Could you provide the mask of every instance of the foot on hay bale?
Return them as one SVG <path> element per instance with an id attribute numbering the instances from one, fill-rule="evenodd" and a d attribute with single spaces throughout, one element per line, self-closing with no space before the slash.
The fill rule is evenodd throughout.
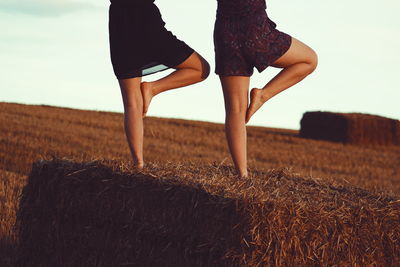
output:
<path id="1" fill-rule="evenodd" d="M 400 145 L 400 121 L 378 116 L 355 113 L 342 113 L 320 112 L 305 112 L 301 121 L 301 125 L 300 136 L 307 138 L 325 140 L 350 144 L 367 145 Z"/>
<path id="2" fill-rule="evenodd" d="M 175 169 L 169 166 L 153 168 L 151 175 L 125 173 L 116 167 L 109 167 L 99 163 L 78 163 L 57 160 L 34 164 L 28 183 L 23 192 L 17 218 L 19 239 L 18 266 L 272 266 L 335 265 L 339 266 L 376 264 L 380 266 L 392 266 L 400 260 L 400 200 L 388 197 L 375 195 L 361 189 L 329 185 L 317 180 L 306 179 L 289 174 L 283 171 L 259 172 L 251 180 L 237 181 L 233 175 L 227 175 L 224 167 L 179 166 Z"/>

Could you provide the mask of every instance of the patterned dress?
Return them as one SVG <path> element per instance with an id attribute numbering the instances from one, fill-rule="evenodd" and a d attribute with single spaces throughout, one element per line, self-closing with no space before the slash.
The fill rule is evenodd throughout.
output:
<path id="1" fill-rule="evenodd" d="M 177 66 L 188 58 L 195 51 L 185 43 L 174 36 L 171 32 L 166 29 L 159 10 L 152 0 L 111 0 L 109 12 L 109 32 L 111 59 L 115 75 L 120 79 L 125 79 L 145 76 L 169 68 Z"/>
<path id="2" fill-rule="evenodd" d="M 290 47 L 292 39 L 288 34 L 278 31 L 274 22 L 268 18 L 266 11 L 266 4 L 265 0 L 218 0 L 217 18 L 215 24 L 214 33 L 214 37 L 216 68 L 215 73 L 222 76 L 251 76 L 255 67 L 260 73 L 264 70 L 284 54 Z"/>

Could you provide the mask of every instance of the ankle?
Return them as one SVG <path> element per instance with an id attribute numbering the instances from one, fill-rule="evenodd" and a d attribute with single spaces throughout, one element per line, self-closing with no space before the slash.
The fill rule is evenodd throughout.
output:
<path id="1" fill-rule="evenodd" d="M 140 162 L 142 163 L 136 163 L 135 166 L 137 169 L 142 170 L 144 167 L 144 162 Z"/>
<path id="2" fill-rule="evenodd" d="M 133 162 L 135 167 L 139 169 L 143 169 L 144 165 L 144 161 L 142 160 L 134 159 Z"/>
<path id="3" fill-rule="evenodd" d="M 248 178 L 248 173 L 247 169 L 243 170 L 238 171 L 238 177 L 241 178 Z"/>
<path id="4" fill-rule="evenodd" d="M 152 82 L 148 82 L 151 93 L 153 97 L 161 93 L 163 90 L 164 89 L 160 88 L 160 84 L 158 83 L 156 82 L 158 81 L 154 81 Z"/>
<path id="5" fill-rule="evenodd" d="M 268 90 L 266 89 L 261 89 L 262 94 L 261 95 L 261 101 L 264 103 L 268 101 L 268 100 L 272 98 L 272 96 Z"/>

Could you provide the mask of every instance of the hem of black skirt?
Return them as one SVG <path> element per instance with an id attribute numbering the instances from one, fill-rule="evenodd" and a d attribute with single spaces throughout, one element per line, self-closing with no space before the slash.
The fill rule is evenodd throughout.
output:
<path id="1" fill-rule="evenodd" d="M 187 51 L 188 52 L 183 54 L 178 58 L 175 60 L 177 61 L 165 63 L 167 67 L 172 68 L 173 68 L 181 64 L 189 58 L 195 51 L 192 49 L 191 49 Z"/>
<path id="2" fill-rule="evenodd" d="M 150 75 L 167 70 L 171 68 L 167 66 L 166 68 L 144 74 L 143 73 L 139 74 L 130 74 L 116 75 L 116 77 L 118 80 L 127 79 L 143 77 Z"/>
<path id="3" fill-rule="evenodd" d="M 220 72 L 215 71 L 215 74 L 220 76 L 223 77 L 237 76 L 250 77 L 254 74 L 252 72 L 251 74 L 245 73 L 241 73 L 227 74 Z"/>
<path id="4" fill-rule="evenodd" d="M 115 74 L 118 80 L 134 78 L 143 77 L 150 75 L 167 70 L 175 67 L 179 65 L 188 59 L 195 51 L 192 49 L 186 53 L 179 57 L 176 61 L 172 62 L 165 63 L 166 68 L 143 74 L 142 71 L 143 70 L 136 70 L 131 72 L 127 74 Z M 138 72 L 141 72 L 139 75 Z"/>

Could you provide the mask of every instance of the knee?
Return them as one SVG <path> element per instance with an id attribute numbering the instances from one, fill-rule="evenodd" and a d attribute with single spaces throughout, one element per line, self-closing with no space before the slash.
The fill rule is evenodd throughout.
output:
<path id="1" fill-rule="evenodd" d="M 142 115 L 143 113 L 143 107 L 141 107 L 137 105 L 132 105 L 134 106 L 125 106 L 124 111 L 125 118 L 130 118 Z"/>
<path id="2" fill-rule="evenodd" d="M 312 73 L 317 67 L 318 63 L 318 56 L 314 50 L 313 49 L 307 61 L 307 69 L 306 71 L 307 75 Z"/>
<path id="3" fill-rule="evenodd" d="M 230 106 L 226 107 L 226 113 L 227 117 L 242 117 L 246 114 L 247 110 L 247 105 L 228 105 Z"/>
<path id="4" fill-rule="evenodd" d="M 207 60 L 203 58 L 200 54 L 196 53 L 195 54 L 195 59 L 196 57 L 195 63 L 190 67 L 197 72 L 196 77 L 197 75 L 198 81 L 202 81 L 206 79 L 209 76 L 210 72 L 210 66 Z"/>
<path id="5" fill-rule="evenodd" d="M 131 99 L 127 101 L 125 101 L 124 106 L 125 113 L 131 113 L 142 112 L 143 108 L 143 103 L 142 99 Z"/>
<path id="6" fill-rule="evenodd" d="M 208 62 L 204 59 L 201 60 L 201 65 L 199 69 L 200 73 L 200 80 L 202 81 L 206 79 L 207 79 L 210 74 L 210 66 Z"/>

